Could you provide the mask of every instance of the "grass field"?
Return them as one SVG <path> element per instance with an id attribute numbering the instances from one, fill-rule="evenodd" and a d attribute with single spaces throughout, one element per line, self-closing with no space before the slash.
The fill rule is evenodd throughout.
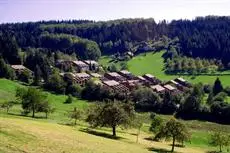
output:
<path id="1" fill-rule="evenodd" d="M 67 152 L 91 153 L 103 152 L 108 153 L 118 152 L 116 153 L 130 152 L 134 153 L 139 152 L 143 153 L 161 149 L 166 149 L 170 150 L 170 143 L 160 142 L 153 142 L 145 139 L 153 135 L 148 131 L 150 124 L 149 113 L 143 113 L 143 117 L 146 118 L 141 134 L 139 144 L 135 144 L 136 138 L 135 134 L 137 130 L 133 129 L 128 130 L 124 129 L 118 129 L 118 135 L 122 139 L 116 140 L 105 138 L 105 134 L 101 133 L 111 134 L 111 129 L 106 128 L 98 129 L 97 128 L 98 134 L 87 133 L 87 132 L 81 130 L 88 127 L 87 123 L 81 121 L 77 127 L 66 126 L 72 122 L 66 115 L 67 111 L 72 110 L 74 106 L 85 110 L 92 103 L 77 99 L 71 104 L 63 104 L 63 103 L 67 97 L 62 95 L 58 95 L 47 93 L 49 101 L 55 109 L 54 113 L 50 115 L 48 119 L 43 119 L 44 114 L 36 114 L 37 118 L 26 117 L 20 116 L 22 110 L 20 105 L 16 105 L 10 110 L 10 114 L 6 114 L 5 110 L 0 110 L 0 153 L 4 152 Z M 219 129 L 221 129 L 227 133 L 230 133 L 230 126 L 226 125 L 221 125 L 213 123 L 197 121 L 181 121 L 186 124 L 192 133 L 191 143 L 186 143 L 186 148 L 176 148 L 176 151 L 184 153 L 204 153 L 208 150 L 214 150 L 216 149 L 208 145 L 210 132 Z M 22 86 L 21 84 L 4 79 L 0 79 L 0 88 L 1 102 L 15 99 L 14 97 L 16 88 Z M 163 119 L 166 120 L 172 116 L 161 115 Z"/>
<path id="2" fill-rule="evenodd" d="M 56 120 L 56 121 L 61 123 L 66 121 L 68 118 L 67 113 L 75 107 L 80 108 L 78 109 L 83 109 L 85 110 L 90 104 L 83 100 L 75 98 L 74 99 L 73 103 L 69 104 L 64 104 L 64 103 L 67 98 L 67 96 L 63 95 L 58 95 L 47 92 L 45 92 L 47 95 L 48 100 L 55 109 L 54 113 L 49 116 L 50 120 Z M 18 83 L 8 80 L 4 79 L 0 79 L 0 103 L 2 103 L 6 101 L 11 101 L 15 100 L 15 96 L 16 90 L 18 87 L 22 87 L 22 85 Z M 15 114 L 21 114 L 22 110 L 21 106 L 19 105 L 14 105 L 13 108 L 10 109 L 10 113 Z M 37 112 L 36 117 L 45 117 L 44 113 L 38 113 Z"/>
<path id="3" fill-rule="evenodd" d="M 21 118 L 4 118 L 0 117 L 0 124 L 1 128 L 0 135 L 1 139 L 0 144 L 0 152 L 9 153 L 19 153 L 23 152 L 34 153 L 69 153 L 73 152 L 78 153 L 108 153 L 106 152 L 115 153 L 144 153 L 151 152 L 146 149 L 144 145 L 137 145 L 130 141 L 124 140 L 123 141 L 113 140 L 79 131 L 79 127 L 77 128 L 50 123 L 43 122 L 34 120 L 29 120 Z"/>
<path id="4" fill-rule="evenodd" d="M 136 75 L 142 75 L 148 73 L 152 74 L 160 79 L 165 81 L 179 77 L 182 77 L 193 83 L 200 83 L 198 82 L 213 84 L 216 78 L 219 77 L 222 82 L 223 85 L 226 86 L 230 86 L 230 72 L 228 71 L 227 71 L 220 73 L 222 75 L 215 75 L 211 76 L 207 75 L 191 76 L 179 75 L 168 75 L 164 73 L 164 62 L 162 56 L 164 52 L 162 50 L 161 52 L 153 53 L 150 52 L 145 55 L 146 54 L 141 54 L 133 58 L 127 62 L 129 71 Z M 99 63 L 107 67 L 111 62 L 111 58 L 107 57 L 109 56 L 104 56 L 100 59 Z M 117 64 L 119 68 L 120 62 L 118 62 L 114 64 Z"/>
<path id="5" fill-rule="evenodd" d="M 163 52 L 164 51 L 153 54 L 155 53 L 148 53 L 145 55 L 143 54 L 135 57 L 129 61 L 128 62 L 128 67 L 131 72 L 136 75 L 141 75 L 147 73 L 153 74 L 155 76 L 163 80 L 168 80 L 173 79 L 179 76 L 180 75 L 168 75 L 164 73 L 164 64 L 162 56 L 163 54 Z M 210 76 L 206 75 L 192 76 L 180 76 L 181 77 L 182 77 L 193 83 L 197 83 L 201 82 L 204 83 L 208 83 L 213 84 L 216 78 L 219 77 L 222 82 L 224 86 L 230 85 L 230 78 L 230 72 L 222 72 L 222 74 L 229 74 L 229 75 L 220 75 Z"/>

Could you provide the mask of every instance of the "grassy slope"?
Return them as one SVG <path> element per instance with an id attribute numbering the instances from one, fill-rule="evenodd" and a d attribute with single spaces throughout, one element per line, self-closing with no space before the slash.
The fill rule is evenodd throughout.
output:
<path id="1" fill-rule="evenodd" d="M 128 62 L 128 67 L 131 72 L 137 75 L 141 75 L 146 73 L 150 73 L 163 80 L 169 80 L 178 77 L 178 75 L 166 75 L 164 72 L 164 66 L 163 57 L 162 59 L 163 52 L 159 52 L 154 54 L 152 53 L 147 53 L 146 56 L 144 55 L 143 54 L 135 57 L 129 61 Z M 194 83 L 202 82 L 204 83 L 208 83 L 212 84 L 215 80 L 217 76 L 209 76 L 201 75 L 199 76 L 194 77 L 192 76 L 181 76 L 184 78 Z M 230 75 L 226 75 L 222 76 L 218 76 L 221 80 L 224 85 L 230 85 Z"/>
<path id="2" fill-rule="evenodd" d="M 34 138 L 39 138 L 39 140 L 43 146 L 44 151 L 52 145 L 46 142 L 51 140 L 50 137 L 59 135 L 58 131 L 54 131 L 60 126 L 56 124 L 40 123 L 28 122 L 34 120 L 41 122 L 49 122 L 63 124 L 67 124 L 71 122 L 66 115 L 65 115 L 67 111 L 73 109 L 74 106 L 84 109 L 90 104 L 81 100 L 77 100 L 72 104 L 63 104 L 66 98 L 66 96 L 52 94 L 48 93 L 49 100 L 56 110 L 53 114 L 51 114 L 48 120 L 34 119 L 22 117 L 18 117 L 20 114 L 21 109 L 20 105 L 12 107 L 14 108 L 9 111 L 17 116 L 7 115 L 6 116 L 5 111 L 0 111 L 1 118 L 0 121 L 3 121 L 4 123 L 0 123 L 0 130 L 1 128 L 0 134 L 4 135 L 4 142 L 8 141 L 0 150 L 0 152 L 9 145 L 11 145 L 11 149 L 17 148 L 17 146 L 21 146 L 21 143 L 27 143 L 27 139 Z M 227 133 L 230 133 L 230 129 L 229 126 L 225 126 L 212 123 L 196 121 L 182 121 L 189 126 L 190 130 L 192 130 L 192 137 L 191 144 L 188 143 L 186 149 L 176 149 L 179 151 L 187 153 L 189 149 L 192 152 L 204 152 L 204 150 L 209 149 L 214 150 L 208 144 L 209 132 L 207 131 L 212 131 L 216 129 L 224 128 Z M 13 100 L 16 88 L 21 85 L 15 82 L 3 79 L 0 79 L 0 93 L 2 102 L 8 100 Z M 151 137 L 149 136 L 153 135 L 148 132 L 150 122 L 148 118 L 145 125 L 142 130 L 141 142 L 147 149 L 152 147 L 157 148 L 166 148 L 170 149 L 170 146 L 167 144 L 147 141 L 143 138 Z M 125 134 L 122 132 L 128 132 L 120 129 L 120 133 L 117 135 L 124 137 L 128 143 L 135 142 L 136 137 L 132 134 Z M 44 139 L 43 135 L 40 139 L 40 133 L 35 133 L 35 137 L 30 135 L 42 126 L 42 127 L 46 127 L 46 124 L 48 128 L 43 130 L 46 133 L 52 133 Z M 11 127 L 12 121 L 20 125 L 13 125 L 14 129 L 8 129 L 14 131 L 10 132 L 12 136 L 8 133 L 8 135 L 5 134 L 7 129 L 4 129 L 4 127 Z M 33 125 L 31 130 L 36 129 L 33 131 L 27 131 L 21 128 L 28 126 L 26 125 Z M 60 143 L 62 146 L 62 142 L 51 142 L 54 144 L 51 148 L 55 149 L 57 144 Z M 102 133 L 103 132 L 107 132 L 111 133 L 111 129 L 103 129 Z M 29 143 L 28 145 L 32 148 L 37 144 Z M 137 130 L 129 130 L 129 133 L 135 133 Z M 147 119 L 150 114 L 146 113 L 144 115 Z M 165 119 L 169 119 L 169 116 L 161 116 Z M 68 139 L 68 141 L 72 142 L 76 140 L 71 139 Z M 59 127 L 61 128 L 68 129 L 71 127 Z M 86 146 L 87 142 L 80 142 Z M 44 114 L 39 114 L 36 116 L 44 116 Z M 67 145 L 66 148 L 68 151 L 68 147 L 74 147 Z M 83 121 L 80 125 L 86 125 Z M 88 137 L 88 141 L 92 141 L 90 137 Z M 115 147 L 122 148 L 121 146 L 117 146 Z M 6 118 L 10 118 L 5 122 Z M 15 150 L 11 150 L 8 152 L 12 152 Z M 195 149 L 189 147 L 196 147 Z M 107 142 L 112 144 L 112 139 L 111 142 Z M 141 152 L 147 151 L 146 149 Z M 49 128 L 51 126 L 53 130 Z M 92 142 L 93 144 L 96 143 L 97 142 Z M 110 145 L 109 143 L 104 145 Z M 109 150 L 104 152 L 110 152 Z M 70 134 L 74 133 L 72 131 Z M 18 150 L 17 152 L 22 152 Z"/>
<path id="3" fill-rule="evenodd" d="M 163 52 L 164 51 L 153 54 L 155 53 L 147 53 L 146 55 L 142 54 L 135 57 L 128 61 L 128 68 L 133 74 L 138 75 L 142 75 L 146 73 L 150 73 L 159 78 L 166 81 L 180 76 L 178 75 L 168 75 L 164 73 L 164 64 L 162 56 L 163 54 Z M 202 75 L 194 77 L 195 76 L 181 76 L 184 78 L 192 82 L 193 83 L 200 83 L 198 82 L 208 83 L 212 84 L 218 76 L 219 78 L 220 78 L 223 84 L 223 85 L 227 86 L 228 84 L 230 86 L 230 72 L 228 71 L 221 73 L 224 74 L 229 74 L 229 75 L 216 76 L 218 75 L 212 76 Z M 108 66 L 112 59 L 106 56 L 104 56 L 100 59 L 99 63 L 105 66 L 107 65 Z M 119 67 L 119 62 L 117 64 Z"/>
<path id="4" fill-rule="evenodd" d="M 55 109 L 54 113 L 51 116 L 50 114 L 50 119 L 55 120 L 56 120 L 61 123 L 66 121 L 68 119 L 67 114 L 67 112 L 71 110 L 75 107 L 82 109 L 84 109 L 88 107 L 89 103 L 87 103 L 83 100 L 77 99 L 75 98 L 73 103 L 71 104 L 64 104 L 64 103 L 68 96 L 52 94 L 47 92 L 46 92 L 48 96 L 48 100 Z M 15 100 L 15 95 L 17 87 L 22 87 L 22 85 L 18 83 L 8 80 L 4 79 L 0 79 L 0 103 L 7 101 Z M 20 105 L 15 105 L 11 110 L 10 112 L 14 114 L 20 114 L 22 110 Z M 39 114 L 39 113 L 35 116 L 40 117 L 44 117 L 44 115 L 43 113 Z"/>
<path id="5" fill-rule="evenodd" d="M 48 153 L 59 152 L 65 153 L 64 152 L 72 153 L 70 152 L 83 153 L 108 153 L 106 152 L 115 153 L 145 153 L 150 152 L 142 145 L 136 145 L 131 142 L 127 143 L 126 141 L 113 140 L 106 138 L 93 135 L 83 132 L 79 131 L 79 129 L 67 126 L 59 125 L 51 123 L 40 122 L 19 118 L 0 118 L 0 125 L 1 126 L 0 135 L 1 139 L 0 144 L 0 152 L 4 152 L 9 153 L 13 152 L 15 153 L 26 152 L 35 153 L 40 152 L 40 153 L 44 152 Z"/>

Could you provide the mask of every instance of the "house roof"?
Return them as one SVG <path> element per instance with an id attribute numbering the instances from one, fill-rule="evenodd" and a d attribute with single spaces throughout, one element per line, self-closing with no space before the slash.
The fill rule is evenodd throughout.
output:
<path id="1" fill-rule="evenodd" d="M 124 74 L 128 75 L 126 74 L 130 74 L 132 73 L 126 70 L 121 70 L 120 73 Z"/>
<path id="2" fill-rule="evenodd" d="M 127 52 L 127 53 L 129 56 L 133 56 L 134 54 L 131 52 Z"/>
<path id="3" fill-rule="evenodd" d="M 151 89 L 158 91 L 156 92 L 164 91 L 166 89 L 160 85 L 153 85 L 155 86 L 151 86 Z"/>
<path id="4" fill-rule="evenodd" d="M 27 69 L 25 66 L 21 65 L 11 65 L 12 68 L 16 70 L 23 70 Z"/>
<path id="5" fill-rule="evenodd" d="M 186 80 L 180 77 L 176 79 L 180 81 L 182 82 L 186 82 Z"/>
<path id="6" fill-rule="evenodd" d="M 75 75 L 74 73 L 75 77 L 81 78 L 85 78 L 90 77 L 90 75 L 86 73 L 75 73 Z"/>
<path id="7" fill-rule="evenodd" d="M 115 77 L 120 77 L 122 76 L 115 72 L 109 72 L 111 73 L 106 73 L 109 75 Z"/>
<path id="8" fill-rule="evenodd" d="M 145 74 L 144 76 L 148 77 L 149 78 L 154 78 L 154 76 L 150 74 Z"/>
<path id="9" fill-rule="evenodd" d="M 119 82 L 118 82 L 114 80 L 109 80 L 107 81 L 103 81 L 104 84 L 111 87 L 114 86 L 119 85 Z"/>
<path id="10" fill-rule="evenodd" d="M 173 80 L 170 80 L 170 82 L 176 85 L 179 85 L 179 83 Z"/>
<path id="11" fill-rule="evenodd" d="M 73 61 L 73 63 L 79 66 L 87 66 L 87 64 L 81 61 Z"/>
<path id="12" fill-rule="evenodd" d="M 163 86 L 165 87 L 163 88 L 165 88 L 171 91 L 175 90 L 176 88 L 168 84 Z"/>
<path id="13" fill-rule="evenodd" d="M 89 65 L 91 64 L 98 65 L 99 65 L 96 61 L 92 60 L 85 60 L 84 62 Z"/>
<path id="14" fill-rule="evenodd" d="M 141 76 L 137 76 L 138 79 L 143 81 L 147 81 L 146 80 L 145 78 Z"/>
<path id="15" fill-rule="evenodd" d="M 97 73 L 96 73 L 90 73 L 91 76 L 97 78 L 103 77 L 99 74 Z"/>

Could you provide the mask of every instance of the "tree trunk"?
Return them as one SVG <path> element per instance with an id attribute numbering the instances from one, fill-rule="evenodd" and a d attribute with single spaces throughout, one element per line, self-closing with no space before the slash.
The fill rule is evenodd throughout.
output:
<path id="1" fill-rule="evenodd" d="M 75 119 L 75 126 L 77 123 L 77 119 Z"/>
<path id="2" fill-rule="evenodd" d="M 35 104 L 33 104 L 32 107 L 32 118 L 36 117 L 35 116 Z"/>
<path id="3" fill-rule="evenodd" d="M 116 126 L 113 126 L 112 128 L 113 132 L 113 136 L 116 137 Z"/>
<path id="4" fill-rule="evenodd" d="M 139 127 L 137 134 L 136 143 L 138 143 L 140 133 L 140 129 Z"/>
<path id="5" fill-rule="evenodd" d="M 35 116 L 35 109 L 33 107 L 32 114 L 33 119 Z"/>
<path id="6" fill-rule="evenodd" d="M 46 112 L 46 120 L 48 117 L 48 112 Z"/>
<path id="7" fill-rule="evenodd" d="M 175 142 L 175 136 L 173 136 L 173 141 L 172 148 L 171 152 L 174 152 Z"/>
<path id="8" fill-rule="evenodd" d="M 220 148 L 220 152 L 222 152 L 222 145 L 218 146 L 220 147 L 219 150 Z"/>

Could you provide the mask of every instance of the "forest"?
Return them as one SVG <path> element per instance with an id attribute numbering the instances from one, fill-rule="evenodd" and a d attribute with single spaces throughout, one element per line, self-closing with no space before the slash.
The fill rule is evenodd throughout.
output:
<path id="1" fill-rule="evenodd" d="M 178 38 L 178 42 L 176 45 L 176 50 L 179 55 L 204 59 L 219 60 L 223 63 L 225 69 L 229 69 L 230 55 L 230 17 L 225 17 L 208 16 L 206 17 L 198 17 L 193 20 L 177 20 L 170 22 L 162 21 L 157 23 L 152 19 L 125 19 L 110 21 L 98 22 L 83 20 L 61 21 L 46 21 L 22 23 L 16 23 L 0 24 L 0 52 L 4 59 L 10 63 L 17 63 L 21 60 L 19 58 L 20 52 L 24 52 L 28 47 L 33 48 L 37 48 L 48 49 L 48 51 L 59 51 L 71 54 L 75 52 L 78 57 L 85 59 L 85 58 L 98 59 L 100 55 L 120 53 L 124 53 L 130 51 L 137 53 L 141 51 L 156 49 L 156 47 L 148 46 L 150 42 L 157 42 L 166 36 L 171 39 Z M 167 49 L 170 45 L 170 42 L 163 45 L 162 47 Z M 87 53 L 81 52 L 86 49 Z"/>

